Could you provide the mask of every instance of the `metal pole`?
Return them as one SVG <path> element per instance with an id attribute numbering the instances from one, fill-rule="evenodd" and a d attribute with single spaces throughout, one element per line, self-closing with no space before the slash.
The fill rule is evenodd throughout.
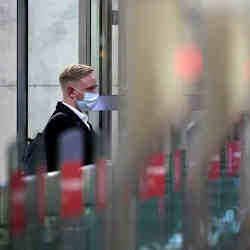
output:
<path id="1" fill-rule="evenodd" d="M 112 0 L 101 0 L 100 3 L 100 38 L 99 75 L 100 89 L 99 87 L 100 95 L 112 95 Z M 111 248 L 111 239 L 113 238 L 112 231 L 112 225 L 111 223 L 113 215 L 112 205 L 113 175 L 113 170 L 114 166 L 108 167 L 108 185 L 107 189 L 108 195 L 108 206 L 105 213 L 104 218 L 104 242 L 105 246 L 104 249 L 107 250 Z M 105 157 L 112 158 L 111 155 L 112 150 L 111 149 L 112 113 L 111 111 L 101 111 L 99 114 L 99 127 L 102 134 L 103 142 L 103 146 Z"/>
<path id="2" fill-rule="evenodd" d="M 91 4 L 90 0 L 79 0 L 79 63 L 86 64 L 90 65 L 91 63 L 91 13 Z"/>
<path id="3" fill-rule="evenodd" d="M 18 159 L 19 167 L 22 167 L 22 156 L 26 142 L 27 137 L 28 125 L 28 0 L 18 0 L 17 3 L 17 132 L 18 154 Z"/>
<path id="4" fill-rule="evenodd" d="M 100 39 L 101 43 L 100 50 L 100 95 L 112 95 L 112 0 L 104 0 L 100 2 Z M 101 131 L 105 133 L 105 140 L 107 144 L 108 152 L 107 151 L 108 157 L 111 157 L 111 127 L 112 113 L 108 111 L 109 112 L 100 112 L 99 126 Z"/>
<path id="5" fill-rule="evenodd" d="M 101 26 L 100 24 L 101 31 L 100 29 L 101 43 L 101 54 L 100 58 L 101 62 L 101 95 L 111 95 L 112 93 L 112 83 L 111 85 L 112 79 L 112 1 L 110 0 L 105 0 L 100 2 L 101 20 L 100 18 Z"/>

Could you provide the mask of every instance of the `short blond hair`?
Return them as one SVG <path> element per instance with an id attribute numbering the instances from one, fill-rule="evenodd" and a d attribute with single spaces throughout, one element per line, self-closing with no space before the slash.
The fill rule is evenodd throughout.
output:
<path id="1" fill-rule="evenodd" d="M 93 68 L 87 65 L 81 64 L 70 64 L 72 65 L 68 65 L 60 75 L 59 78 L 59 80 L 62 90 L 65 90 L 69 82 L 76 82 L 80 80 L 83 77 L 94 70 Z"/>

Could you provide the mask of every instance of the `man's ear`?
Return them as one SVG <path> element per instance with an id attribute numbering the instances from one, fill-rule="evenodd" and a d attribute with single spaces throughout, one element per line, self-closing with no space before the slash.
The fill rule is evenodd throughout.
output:
<path id="1" fill-rule="evenodd" d="M 77 92 L 75 90 L 72 86 L 68 86 L 66 89 L 66 92 L 67 96 L 71 98 L 71 99 L 75 99 L 76 95 L 77 97 Z"/>

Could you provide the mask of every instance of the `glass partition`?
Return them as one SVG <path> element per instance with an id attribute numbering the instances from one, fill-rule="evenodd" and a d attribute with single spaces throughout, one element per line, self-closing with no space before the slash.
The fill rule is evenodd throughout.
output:
<path id="1" fill-rule="evenodd" d="M 0 113 L 1 117 L 0 150 L 0 223 L 0 248 L 3 248 L 7 246 L 9 241 L 8 228 L 8 221 L 7 217 L 8 209 L 7 190 L 8 181 L 8 164 L 9 160 L 8 155 L 10 144 L 15 143 L 17 132 L 16 133 L 17 121 L 17 71 L 16 73 L 17 64 L 17 1 L 0 1 L 0 53 L 1 57 L 0 72 Z"/>
<path id="2" fill-rule="evenodd" d="M 17 65 L 17 45 L 16 47 L 17 39 L 17 35 L 16 31 L 17 27 L 17 5 L 16 1 L 1 1 L 0 6 L 0 53 L 2 58 L 0 68 L 0 87 L 1 89 L 0 94 L 1 96 L 0 101 L 1 127 L 1 132 L 0 139 L 1 137 L 0 150 L 0 186 L 5 186 L 7 183 L 7 151 L 9 144 L 13 142 L 16 138 L 17 110 L 16 106 L 17 102 L 17 75 L 16 71 Z"/>
<path id="3" fill-rule="evenodd" d="M 55 0 L 42 1 L 29 1 L 29 51 L 29 85 L 28 108 L 28 136 L 33 138 L 37 132 L 42 131 L 54 109 L 58 100 L 62 98 L 58 79 L 59 75 L 66 65 L 74 63 L 78 63 L 79 53 L 79 0 L 64 0 L 59 2 Z"/>

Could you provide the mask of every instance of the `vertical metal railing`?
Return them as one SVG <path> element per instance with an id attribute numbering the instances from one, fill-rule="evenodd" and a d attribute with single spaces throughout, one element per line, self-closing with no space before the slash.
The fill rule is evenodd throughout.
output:
<path id="1" fill-rule="evenodd" d="M 100 2 L 100 60 L 100 95 L 112 95 L 112 0 L 105 0 Z M 112 113 L 109 111 L 105 112 L 100 112 L 99 125 L 100 130 L 105 134 L 105 140 L 107 144 L 107 150 L 108 157 L 111 157 L 111 141 L 112 119 Z"/>
<path id="2" fill-rule="evenodd" d="M 79 63 L 86 64 L 90 65 L 91 61 L 91 30 L 90 26 L 91 14 L 90 7 L 91 9 L 91 0 L 79 0 Z"/>
<path id="3" fill-rule="evenodd" d="M 18 153 L 18 157 L 19 167 L 22 167 L 22 157 L 24 149 L 26 143 L 28 127 L 28 1 L 24 0 L 18 0 L 17 3 L 17 133 Z"/>
<path id="4" fill-rule="evenodd" d="M 100 23 L 99 25 L 100 29 L 100 33 L 99 62 L 99 79 L 100 85 L 99 87 L 100 95 L 112 95 L 112 0 L 105 0 L 100 2 L 100 9 L 99 16 Z M 99 128 L 101 133 L 102 139 L 103 154 L 107 159 L 112 159 L 111 151 L 112 145 L 111 146 L 112 128 L 112 111 L 100 111 L 99 114 Z M 107 189 L 108 195 L 108 204 L 104 214 L 102 217 L 104 228 L 103 226 L 104 249 L 106 250 L 110 249 L 111 240 L 112 236 L 111 228 L 112 212 L 112 206 L 111 202 L 112 196 L 112 187 L 113 170 L 114 166 L 110 166 L 112 167 L 108 167 L 108 180 L 109 180 Z"/>

